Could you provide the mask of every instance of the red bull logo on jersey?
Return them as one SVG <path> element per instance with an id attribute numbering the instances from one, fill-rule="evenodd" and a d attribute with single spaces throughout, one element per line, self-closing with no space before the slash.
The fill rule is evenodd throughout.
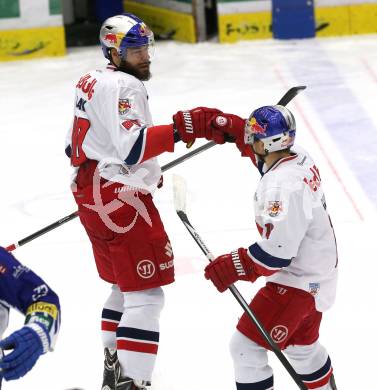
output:
<path id="1" fill-rule="evenodd" d="M 118 103 L 119 115 L 123 115 L 127 113 L 131 108 L 131 105 L 129 99 L 120 99 Z"/>
<path id="2" fill-rule="evenodd" d="M 267 124 L 263 126 L 260 125 L 257 121 L 255 117 L 253 117 L 249 120 L 249 124 L 251 131 L 251 133 L 254 134 L 266 135 L 266 130 Z"/>
<path id="3" fill-rule="evenodd" d="M 271 201 L 269 202 L 268 203 L 268 212 L 269 216 L 274 217 L 278 216 L 282 211 L 283 209 L 282 201 Z"/>

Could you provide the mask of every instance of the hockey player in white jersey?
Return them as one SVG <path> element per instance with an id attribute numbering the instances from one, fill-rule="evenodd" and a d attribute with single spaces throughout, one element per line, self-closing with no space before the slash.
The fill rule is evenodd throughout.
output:
<path id="1" fill-rule="evenodd" d="M 268 282 L 256 295 L 249 305 L 273 339 L 285 352 L 308 389 L 336 390 L 331 361 L 327 351 L 318 341 L 322 314 L 334 303 L 337 277 L 337 252 L 334 231 L 328 214 L 319 171 L 312 159 L 306 151 L 294 146 L 296 128 L 294 116 L 287 108 L 278 105 L 261 107 L 253 112 L 247 121 L 235 115 L 222 113 L 213 117 L 207 127 L 215 127 L 234 137 L 242 155 L 250 157 L 261 173 L 262 177 L 254 196 L 255 219 L 261 238 L 247 248 L 240 248 L 217 258 L 205 268 L 205 277 L 211 280 L 221 293 L 237 280 L 254 281 L 261 276 L 265 276 Z M 267 353 L 269 346 L 245 313 L 239 321 L 230 344 L 234 365 L 237 390 L 273 390 L 273 371 L 268 364 Z M 180 112 L 175 115 L 176 127 L 191 130 L 190 112 Z"/>
<path id="2" fill-rule="evenodd" d="M 174 143 L 180 140 L 187 142 L 198 137 L 204 137 L 223 144 L 225 135 L 216 128 L 198 125 L 208 123 L 220 110 L 198 108 L 192 112 L 192 123 L 197 130 L 174 129 L 173 125 L 153 126 L 148 104 L 148 96 L 143 82 L 151 78 L 150 61 L 153 49 L 153 34 L 143 21 L 130 13 L 109 18 L 103 24 L 100 31 L 100 40 L 104 55 L 109 63 L 105 69 L 89 71 L 81 77 L 76 86 L 73 124 L 67 138 L 66 152 L 74 169 L 72 190 L 78 207 L 80 219 L 90 239 L 99 275 L 103 280 L 112 284 L 112 291 L 103 308 L 102 315 L 102 335 L 105 354 L 105 366 L 102 390 L 123 390 L 144 389 L 150 384 L 159 344 L 159 316 L 164 303 L 164 295 L 161 286 L 174 282 L 174 259 L 172 247 L 152 198 L 152 194 L 161 183 L 161 170 L 155 157 L 162 153 L 174 151 Z"/>
<path id="3" fill-rule="evenodd" d="M 247 248 L 240 248 L 228 254 L 220 256 L 205 268 L 205 277 L 211 280 L 220 292 L 239 279 L 254 282 L 259 276 L 266 276 L 267 284 L 256 295 L 249 305 L 274 340 L 285 352 L 308 389 L 326 390 L 336 389 L 331 361 L 327 351 L 318 341 L 322 313 L 331 307 L 335 298 L 338 265 L 336 243 L 332 224 L 328 214 L 319 171 L 309 154 L 294 145 L 296 126 L 293 114 L 284 106 L 265 106 L 254 111 L 244 127 L 241 120 L 235 121 L 233 116 L 224 115 L 221 123 L 229 122 L 230 126 L 224 125 L 224 129 L 239 140 L 244 137 L 244 144 L 249 146 L 256 155 L 262 177 L 254 196 L 255 219 L 261 238 Z M 244 314 L 239 321 L 230 346 L 234 364 L 236 384 L 238 390 L 273 389 L 273 372 L 267 361 L 267 351 L 269 347 L 249 318 Z"/>

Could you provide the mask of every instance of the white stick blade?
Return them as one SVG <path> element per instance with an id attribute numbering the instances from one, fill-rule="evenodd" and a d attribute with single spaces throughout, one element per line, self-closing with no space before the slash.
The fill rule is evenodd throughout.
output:
<path id="1" fill-rule="evenodd" d="M 186 212 L 186 195 L 187 191 L 185 179 L 181 176 L 174 174 L 173 177 L 173 185 L 174 199 L 174 203 L 176 211 L 181 211 Z"/>

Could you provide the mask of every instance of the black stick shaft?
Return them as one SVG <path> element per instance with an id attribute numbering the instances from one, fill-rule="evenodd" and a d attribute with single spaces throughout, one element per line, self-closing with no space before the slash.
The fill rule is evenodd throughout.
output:
<path id="1" fill-rule="evenodd" d="M 304 384 L 301 379 L 287 359 L 281 351 L 277 344 L 273 341 L 271 337 L 257 318 L 243 297 L 235 286 L 233 285 L 228 287 L 232 294 L 259 331 L 264 339 L 288 372 L 299 388 L 301 390 L 307 390 L 307 388 Z M 181 210 L 177 210 L 177 214 L 191 235 L 206 257 L 211 261 L 215 258 L 214 257 L 205 244 L 190 222 L 185 212 Z"/>
<path id="2" fill-rule="evenodd" d="M 74 219 L 79 216 L 77 211 L 76 211 L 71 214 L 66 216 L 51 224 L 39 230 L 15 243 L 10 245 L 5 248 L 8 251 L 12 251 L 19 247 L 24 245 L 37 238 Z M 171 168 L 212 147 L 216 145 L 216 142 L 211 141 L 174 160 L 161 167 L 162 172 L 164 172 Z"/>
<path id="3" fill-rule="evenodd" d="M 35 239 L 56 228 L 74 219 L 78 216 L 78 212 L 77 211 L 65 217 L 64 217 L 53 223 L 24 238 L 14 244 L 12 244 L 5 248 L 8 251 L 12 251 L 17 248 Z"/>
<path id="4" fill-rule="evenodd" d="M 27 243 L 64 224 L 69 221 L 73 220 L 78 216 L 78 212 L 76 211 L 69 215 L 64 217 L 53 223 L 30 235 L 22 239 L 14 244 L 12 244 L 5 248 L 6 250 L 11 251 Z M 168 163 L 161 168 L 163 172 L 200 153 L 216 145 L 215 141 L 211 141 L 198 148 Z M 286 105 L 302 90 L 306 88 L 305 86 L 298 86 L 290 88 L 278 102 L 279 105 Z"/>
<path id="5" fill-rule="evenodd" d="M 170 162 L 161 167 L 162 172 L 164 172 L 169 169 L 176 166 L 177 165 L 210 148 L 216 145 L 215 141 L 211 141 L 197 148 Z"/>

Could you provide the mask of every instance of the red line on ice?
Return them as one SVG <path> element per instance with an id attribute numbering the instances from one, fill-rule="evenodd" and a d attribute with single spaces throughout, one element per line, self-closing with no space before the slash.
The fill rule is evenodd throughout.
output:
<path id="1" fill-rule="evenodd" d="M 337 170 L 331 161 L 326 151 L 315 132 L 315 131 L 306 116 L 303 109 L 301 107 L 296 101 L 295 105 L 298 111 L 312 136 L 318 145 L 318 146 L 325 158 L 331 170 L 353 207 L 356 213 L 362 222 L 364 220 L 363 216 L 358 207 L 354 199 L 347 189 L 339 174 Z M 277 77 L 286 89 L 288 88 L 286 83 L 280 71 L 275 67 L 274 71 Z"/>

